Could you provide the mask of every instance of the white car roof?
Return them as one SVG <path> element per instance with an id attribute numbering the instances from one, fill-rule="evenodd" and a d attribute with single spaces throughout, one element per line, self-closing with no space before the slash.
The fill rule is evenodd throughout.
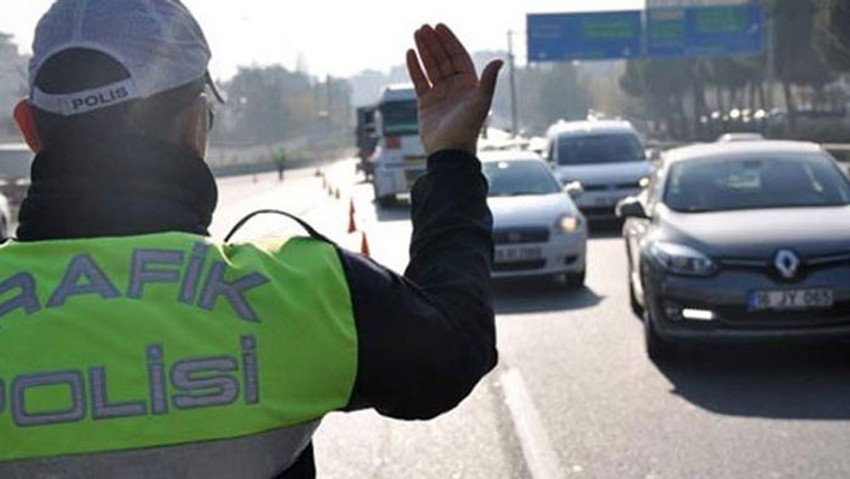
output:
<path id="1" fill-rule="evenodd" d="M 750 141 L 719 143 L 711 143 L 697 144 L 668 150 L 664 154 L 665 163 L 705 159 L 722 159 L 748 157 L 761 157 L 798 155 L 825 154 L 824 150 L 818 145 L 814 143 L 805 142 L 774 140 L 761 140 L 757 141 Z"/>
<path id="2" fill-rule="evenodd" d="M 717 140 L 717 142 L 732 142 L 749 141 L 753 141 L 764 140 L 764 136 L 760 133 L 746 132 L 732 132 L 721 135 Z"/>
<path id="3" fill-rule="evenodd" d="M 478 154 L 480 161 L 485 162 L 514 161 L 528 160 L 544 162 L 540 155 L 535 152 L 528 150 L 493 150 L 491 151 L 483 151 Z"/>
<path id="4" fill-rule="evenodd" d="M 604 120 L 600 121 L 561 121 L 551 126 L 547 132 L 548 137 L 564 135 L 577 135 L 600 134 L 623 133 L 632 133 L 637 134 L 636 129 L 628 121 L 614 120 Z"/>

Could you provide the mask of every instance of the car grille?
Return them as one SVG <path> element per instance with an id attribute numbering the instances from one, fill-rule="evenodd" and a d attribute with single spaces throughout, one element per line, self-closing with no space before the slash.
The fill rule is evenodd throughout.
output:
<path id="1" fill-rule="evenodd" d="M 596 206 L 589 207 L 579 206 L 579 208 L 584 215 L 590 218 L 597 217 L 615 217 L 615 206 L 604 206 L 600 207 Z"/>
<path id="2" fill-rule="evenodd" d="M 545 259 L 539 259 L 537 260 L 522 261 L 503 263 L 494 263 L 492 270 L 495 272 L 510 272 L 534 270 L 542 269 L 545 265 Z"/>
<path id="3" fill-rule="evenodd" d="M 782 281 L 777 272 L 772 260 L 768 259 L 750 258 L 722 258 L 718 260 L 724 270 L 755 272 L 764 274 L 776 280 Z M 808 275 L 815 271 L 837 267 L 850 265 L 850 253 L 839 253 L 804 257 L 800 271 L 794 281 L 797 282 L 804 280 Z"/>
<path id="4" fill-rule="evenodd" d="M 544 243 L 549 241 L 550 231 L 548 228 L 519 228 L 515 229 L 504 229 L 494 230 L 493 235 L 494 244 L 511 244 L 534 243 Z"/>
<path id="5" fill-rule="evenodd" d="M 593 185 L 582 185 L 583 190 L 589 192 L 607 191 L 626 190 L 640 189 L 640 184 L 637 182 L 626 182 L 624 183 L 611 184 Z"/>

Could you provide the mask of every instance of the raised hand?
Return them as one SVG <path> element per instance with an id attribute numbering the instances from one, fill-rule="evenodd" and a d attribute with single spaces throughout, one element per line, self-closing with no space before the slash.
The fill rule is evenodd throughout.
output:
<path id="1" fill-rule="evenodd" d="M 407 51 L 407 66 L 419 100 L 419 115 L 420 135 L 427 155 L 446 149 L 464 150 L 475 155 L 477 139 L 491 106 L 499 70 L 504 63 L 500 60 L 491 61 L 485 68 L 479 81 L 470 56 L 464 46 L 447 26 L 439 24 L 434 28 L 426 24 L 414 33 L 417 52 L 412 49 Z"/>

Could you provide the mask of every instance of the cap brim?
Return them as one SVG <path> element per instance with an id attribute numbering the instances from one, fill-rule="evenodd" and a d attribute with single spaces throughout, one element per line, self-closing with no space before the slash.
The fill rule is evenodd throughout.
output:
<path id="1" fill-rule="evenodd" d="M 227 97 L 225 93 L 219 88 L 213 80 L 208 70 L 205 74 L 205 81 L 210 90 L 217 99 L 219 103 L 224 104 L 227 102 Z"/>

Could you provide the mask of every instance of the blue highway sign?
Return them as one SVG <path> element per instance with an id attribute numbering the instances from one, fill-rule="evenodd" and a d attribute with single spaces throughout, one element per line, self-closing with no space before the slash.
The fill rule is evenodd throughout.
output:
<path id="1" fill-rule="evenodd" d="M 737 6 L 669 8 L 647 9 L 646 36 L 646 52 L 648 57 L 688 57 L 711 56 L 754 55 L 763 53 L 765 46 L 765 30 L 764 10 L 760 4 Z"/>
<path id="2" fill-rule="evenodd" d="M 528 61 L 563 61 L 591 59 L 635 58 L 641 56 L 642 16 L 640 11 L 608 12 L 572 14 L 528 14 L 527 19 L 528 45 Z"/>

